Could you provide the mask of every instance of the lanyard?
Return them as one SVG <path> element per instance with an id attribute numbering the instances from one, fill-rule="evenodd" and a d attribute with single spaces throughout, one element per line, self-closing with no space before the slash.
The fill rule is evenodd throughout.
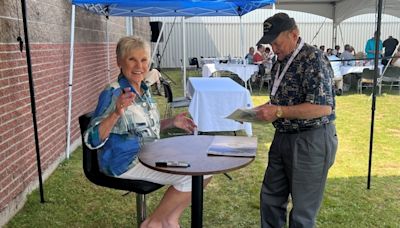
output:
<path id="1" fill-rule="evenodd" d="M 304 45 L 304 41 L 302 38 L 301 40 L 295 51 L 293 53 L 288 61 L 285 66 L 281 73 L 280 72 L 280 65 L 278 62 L 278 68 L 275 77 L 271 93 L 271 96 L 275 96 L 276 93 L 283 78 L 290 65 L 301 49 Z"/>

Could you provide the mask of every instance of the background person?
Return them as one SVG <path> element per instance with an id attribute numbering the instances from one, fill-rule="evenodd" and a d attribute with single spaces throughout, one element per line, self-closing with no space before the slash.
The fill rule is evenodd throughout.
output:
<path id="1" fill-rule="evenodd" d="M 196 126 L 192 120 L 186 117 L 186 113 L 182 113 L 172 118 L 160 121 L 159 114 L 156 104 L 143 80 L 147 72 L 150 59 L 150 44 L 140 37 L 124 37 L 119 40 L 116 51 L 117 57 L 117 63 L 121 70 L 118 80 L 107 87 L 101 94 L 95 111 L 88 129 L 85 134 L 84 141 L 90 149 L 99 149 L 99 170 L 107 175 L 130 179 L 139 179 L 170 186 L 165 193 L 158 206 L 150 216 L 141 224 L 141 228 L 148 227 L 179 227 L 179 219 L 184 210 L 189 205 L 191 198 L 191 176 L 169 174 L 160 172 L 147 168 L 138 161 L 137 155 L 142 145 L 160 138 L 159 132 L 173 126 L 192 133 Z"/>
<path id="2" fill-rule="evenodd" d="M 342 61 L 343 65 L 348 66 L 355 66 L 355 58 L 353 54 L 351 53 L 354 51 L 352 47 L 348 44 L 347 43 L 344 47 L 344 51 L 341 55 L 341 59 L 344 60 L 351 60 L 349 61 Z"/>
<path id="3" fill-rule="evenodd" d="M 335 55 L 340 58 L 341 53 L 340 50 L 340 45 L 335 45 L 334 49 L 336 52 L 336 54 Z"/>
<path id="4" fill-rule="evenodd" d="M 389 36 L 385 41 L 384 39 L 383 46 L 385 49 L 384 53 L 384 57 L 391 57 L 397 46 L 399 42 L 399 41 L 391 36 Z M 386 65 L 389 61 L 389 59 L 383 59 L 382 62 L 383 65 Z"/>
<path id="5" fill-rule="evenodd" d="M 326 52 L 327 56 L 328 56 L 332 55 L 332 48 L 328 48 Z"/>
<path id="6" fill-rule="evenodd" d="M 265 65 L 263 65 L 267 63 L 267 61 L 265 58 L 265 46 L 262 44 L 257 44 L 257 50 L 253 56 L 253 64 L 254 64 L 258 65 L 259 69 L 258 72 L 258 74 L 261 78 L 265 73 Z"/>
<path id="7" fill-rule="evenodd" d="M 273 123 L 276 129 L 268 156 L 268 163 L 261 189 L 260 202 L 261 223 L 262 227 L 285 227 L 286 219 L 286 212 L 289 194 L 291 196 L 293 205 L 289 218 L 289 227 L 314 227 L 317 214 L 322 201 L 324 189 L 328 171 L 334 161 L 337 147 L 337 137 L 334 123 L 335 117 L 335 96 L 333 86 L 333 71 L 325 54 L 317 48 L 307 44 L 299 37 L 299 30 L 294 19 L 283 13 L 278 13 L 264 21 L 264 34 L 259 43 L 270 43 L 278 59 L 272 69 L 272 74 L 273 85 L 270 96 L 270 102 L 255 108 L 258 119 Z"/>
<path id="8" fill-rule="evenodd" d="M 365 46 L 365 51 L 367 55 L 367 58 L 369 58 L 371 63 L 375 62 L 374 61 L 373 59 L 375 58 L 375 41 L 377 36 L 377 32 L 375 32 L 373 37 L 368 40 Z M 383 49 L 383 45 L 381 40 L 379 40 L 378 51 L 379 56 L 377 57 L 381 58 L 382 56 Z"/>
<path id="9" fill-rule="evenodd" d="M 255 52 L 255 51 L 254 47 L 250 47 L 249 50 L 250 51 L 246 54 L 245 59 L 246 60 L 248 64 L 253 64 L 253 56 Z"/>
<path id="10" fill-rule="evenodd" d="M 265 46 L 262 44 L 258 44 L 257 47 L 257 51 L 254 53 L 253 58 L 253 63 L 256 64 L 263 64 L 265 61 Z"/>
<path id="11" fill-rule="evenodd" d="M 275 62 L 275 56 L 274 54 L 269 47 L 266 47 L 265 49 L 264 56 L 265 62 L 264 60 L 265 64 L 264 62 L 264 67 L 270 71 L 274 62 Z"/>
<path id="12" fill-rule="evenodd" d="M 392 67 L 393 66 L 400 67 L 400 46 L 397 50 L 397 52 L 394 56 L 394 57 L 391 62 Z"/>

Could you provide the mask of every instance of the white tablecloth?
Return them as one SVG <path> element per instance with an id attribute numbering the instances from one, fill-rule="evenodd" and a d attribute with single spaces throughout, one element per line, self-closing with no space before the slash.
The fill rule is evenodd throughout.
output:
<path id="1" fill-rule="evenodd" d="M 238 108 L 252 108 L 252 103 L 249 91 L 229 78 L 197 78 L 193 77 L 188 79 L 188 84 L 187 88 L 188 96 L 192 98 L 189 108 L 189 111 L 194 121 L 198 127 L 198 131 L 204 132 L 225 131 L 231 131 L 244 130 L 248 136 L 252 136 L 252 128 L 250 123 L 241 124 L 238 122 L 224 118 Z"/>
<path id="2" fill-rule="evenodd" d="M 227 71 L 232 72 L 236 74 L 245 82 L 249 80 L 251 76 L 257 72 L 258 72 L 258 66 L 256 65 L 248 64 L 250 65 L 240 64 L 214 64 L 210 63 L 212 64 L 204 64 L 202 68 L 202 76 L 205 77 L 210 77 L 214 72 L 221 71 Z"/>
<path id="3" fill-rule="evenodd" d="M 210 58 L 210 57 L 208 58 L 201 58 L 200 61 L 202 65 L 207 64 L 219 64 L 221 60 L 222 61 L 229 61 L 229 58 L 227 57 L 223 57 L 215 58 L 217 57 Z M 242 62 L 242 59 L 237 57 L 232 57 L 231 60 L 232 63 L 238 63 Z"/>
<path id="4" fill-rule="evenodd" d="M 341 66 L 340 69 L 342 75 L 344 75 L 352 73 L 362 73 L 364 69 L 374 69 L 374 65 L 370 65 L 366 66 Z M 378 66 L 380 70 L 380 74 L 382 74 L 383 66 L 382 64 L 378 65 Z"/>

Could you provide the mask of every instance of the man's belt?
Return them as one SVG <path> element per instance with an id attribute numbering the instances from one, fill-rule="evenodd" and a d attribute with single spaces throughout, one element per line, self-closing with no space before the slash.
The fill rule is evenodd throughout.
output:
<path id="1" fill-rule="evenodd" d="M 328 125 L 333 124 L 331 123 L 327 123 L 325 124 L 310 126 L 301 127 L 294 129 L 278 129 L 277 131 L 281 134 L 297 134 L 303 132 L 315 130 Z"/>

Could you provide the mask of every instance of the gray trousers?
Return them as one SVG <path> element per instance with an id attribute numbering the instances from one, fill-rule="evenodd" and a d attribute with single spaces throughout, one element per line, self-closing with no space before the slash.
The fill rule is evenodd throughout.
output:
<path id="1" fill-rule="evenodd" d="M 268 165 L 261 188 L 260 199 L 261 227 L 265 228 L 270 227 L 277 228 L 283 227 L 286 222 L 288 200 L 289 194 L 291 195 L 293 207 L 290 213 L 289 222 L 289 227 L 305 227 L 309 228 L 313 227 L 322 201 L 328 170 L 334 162 L 338 143 L 335 126 L 334 124 L 329 124 L 319 128 L 294 134 L 288 134 L 276 132 L 269 153 Z"/>

